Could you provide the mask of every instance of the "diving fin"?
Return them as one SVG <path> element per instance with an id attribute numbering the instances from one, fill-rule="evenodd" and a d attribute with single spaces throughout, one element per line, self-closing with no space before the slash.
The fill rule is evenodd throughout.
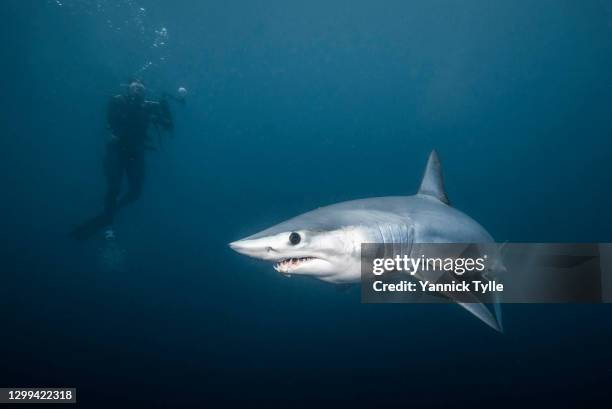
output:
<path id="1" fill-rule="evenodd" d="M 104 213 L 99 215 L 84 222 L 77 226 L 70 232 L 69 236 L 75 240 L 79 241 L 83 241 L 88 239 L 92 237 L 97 233 L 101 231 L 112 223 L 112 217 Z"/>

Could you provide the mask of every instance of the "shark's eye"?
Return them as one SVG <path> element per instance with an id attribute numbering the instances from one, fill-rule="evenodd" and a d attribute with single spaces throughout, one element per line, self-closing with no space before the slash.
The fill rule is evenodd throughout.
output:
<path id="1" fill-rule="evenodd" d="M 292 232 L 289 236 L 289 240 L 292 245 L 296 245 L 301 242 L 301 237 L 298 233 L 294 232 Z"/>

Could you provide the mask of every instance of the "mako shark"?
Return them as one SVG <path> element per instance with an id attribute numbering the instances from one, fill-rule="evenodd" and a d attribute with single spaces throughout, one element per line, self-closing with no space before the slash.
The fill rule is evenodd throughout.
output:
<path id="1" fill-rule="evenodd" d="M 412 196 L 377 197 L 343 202 L 319 208 L 295 217 L 255 234 L 229 244 L 232 249 L 244 255 L 274 263 L 274 268 L 282 274 L 311 276 L 328 283 L 341 284 L 359 283 L 361 279 L 361 243 L 394 243 L 412 249 L 416 244 L 431 243 L 494 243 L 490 234 L 477 222 L 457 209 L 451 207 L 444 188 L 439 158 L 435 150 L 430 155 L 418 193 Z M 463 302 L 454 300 L 495 330 L 502 331 L 500 310 L 496 304 L 493 312 L 482 302 Z"/>

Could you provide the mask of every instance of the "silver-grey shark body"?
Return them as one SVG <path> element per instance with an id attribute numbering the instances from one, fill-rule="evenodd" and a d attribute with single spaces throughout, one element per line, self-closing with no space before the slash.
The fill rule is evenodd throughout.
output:
<path id="1" fill-rule="evenodd" d="M 242 254 L 275 263 L 275 269 L 286 275 L 306 275 L 334 284 L 358 283 L 361 279 L 361 243 L 392 243 L 401 247 L 399 251 L 403 254 L 409 254 L 420 243 L 493 243 L 493 239 L 481 225 L 465 214 L 450 206 L 444 188 L 438 156 L 434 150 L 430 155 L 420 189 L 416 195 L 372 198 L 348 201 L 322 207 L 300 215 L 243 239 L 230 243 L 231 248 Z M 478 302 L 458 303 L 493 328 L 501 331 L 500 318 L 494 316 L 484 304 Z"/>

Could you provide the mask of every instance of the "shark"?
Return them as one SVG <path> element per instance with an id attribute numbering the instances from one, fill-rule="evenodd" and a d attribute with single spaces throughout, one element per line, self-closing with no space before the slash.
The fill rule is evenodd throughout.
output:
<path id="1" fill-rule="evenodd" d="M 434 149 L 429 156 L 420 186 L 416 194 L 411 196 L 376 197 L 342 202 L 318 208 L 292 218 L 245 238 L 229 243 L 230 248 L 243 255 L 273 263 L 274 269 L 284 275 L 309 276 L 328 283 L 346 285 L 361 282 L 361 251 L 363 243 L 379 243 L 397 245 L 408 252 L 415 251 L 419 244 L 434 243 L 494 243 L 492 236 L 476 221 L 451 205 L 445 190 L 440 160 Z M 495 302 L 492 311 L 488 304 L 477 300 L 470 302 L 453 300 L 495 330 L 502 332 L 501 310 Z"/>

